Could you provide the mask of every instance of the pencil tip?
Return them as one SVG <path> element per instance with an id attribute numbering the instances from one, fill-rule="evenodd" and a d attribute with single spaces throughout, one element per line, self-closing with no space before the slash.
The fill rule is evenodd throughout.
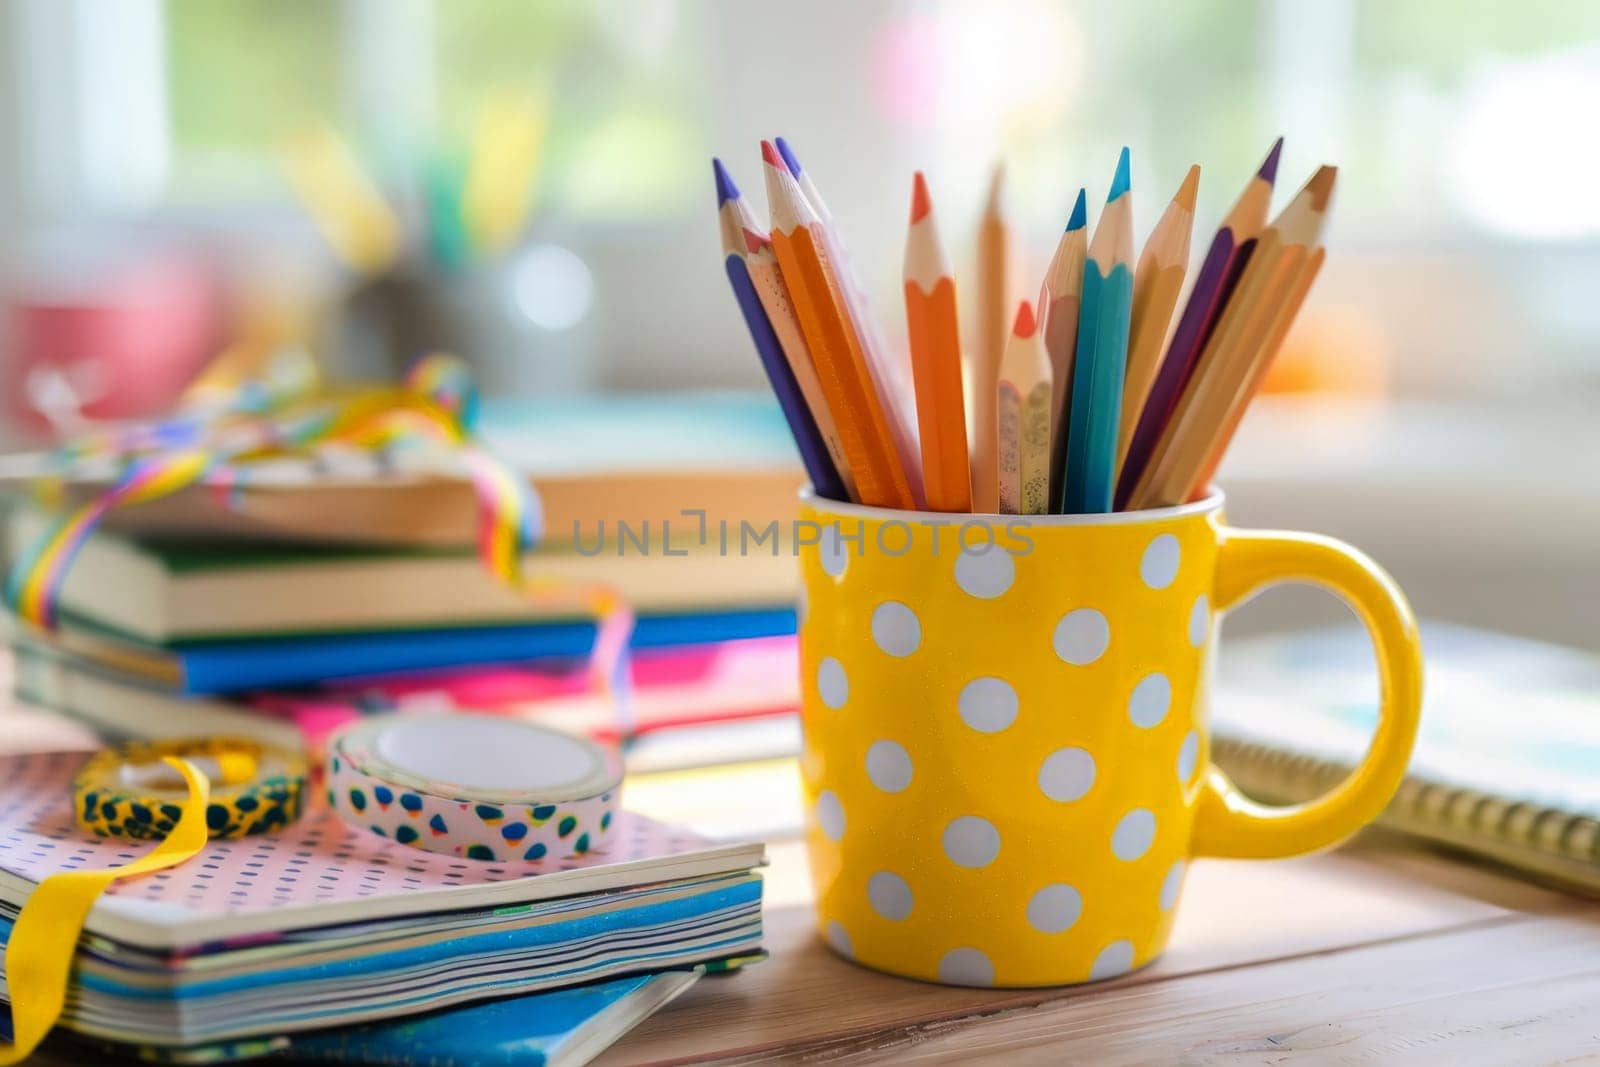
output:
<path id="1" fill-rule="evenodd" d="M 990 214 L 998 214 L 1003 211 L 1005 196 L 1005 165 L 1003 161 L 997 161 L 991 173 L 986 205 L 986 211 Z"/>
<path id="2" fill-rule="evenodd" d="M 1130 190 L 1130 155 L 1129 150 L 1125 145 L 1119 157 L 1116 173 L 1107 200 L 1107 204 L 1113 202 Z"/>
<path id="3" fill-rule="evenodd" d="M 1278 166 L 1284 141 L 1283 137 L 1279 135 L 1258 171 L 1257 176 L 1271 184 L 1275 183 Z"/>
<path id="4" fill-rule="evenodd" d="M 1070 232 L 1084 228 L 1086 224 L 1086 190 L 1080 187 L 1066 230 Z"/>
<path id="5" fill-rule="evenodd" d="M 1030 302 L 1025 299 L 1020 303 L 1015 320 L 1013 331 L 1015 336 L 1023 338 L 1031 337 L 1035 331 L 1036 324 L 1034 311 Z"/>
<path id="6" fill-rule="evenodd" d="M 1332 165 L 1322 165 L 1307 183 L 1306 190 L 1311 196 L 1314 210 L 1321 211 L 1325 210 L 1333 189 L 1337 175 L 1337 167 Z"/>
<path id="7" fill-rule="evenodd" d="M 715 157 L 712 159 L 719 207 L 731 200 L 740 198 L 740 192 L 721 160 Z"/>
<path id="8" fill-rule="evenodd" d="M 780 170 L 786 170 L 786 166 L 771 142 L 764 140 L 761 143 L 762 156 L 765 163 Z"/>
<path id="9" fill-rule="evenodd" d="M 931 210 L 931 203 L 924 176 L 920 170 L 914 173 L 913 193 L 910 220 L 913 225 L 928 215 Z"/>
<path id="10" fill-rule="evenodd" d="M 1174 198 L 1175 203 L 1192 213 L 1195 209 L 1200 171 L 1199 165 L 1192 165 Z"/>
<path id="11" fill-rule="evenodd" d="M 775 138 L 775 144 L 785 164 L 792 175 L 799 177 L 802 172 L 801 165 L 784 138 L 780 136 Z"/>

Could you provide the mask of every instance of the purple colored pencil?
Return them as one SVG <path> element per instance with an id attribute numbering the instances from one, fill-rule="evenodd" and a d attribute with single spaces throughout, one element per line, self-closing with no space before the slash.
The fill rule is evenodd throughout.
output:
<path id="1" fill-rule="evenodd" d="M 1256 237 L 1265 225 L 1283 142 L 1279 137 L 1212 240 L 1137 423 L 1117 484 L 1116 507 L 1124 508 L 1145 468 L 1151 461 L 1184 390 L 1200 369 L 1201 357 L 1256 244 Z"/>

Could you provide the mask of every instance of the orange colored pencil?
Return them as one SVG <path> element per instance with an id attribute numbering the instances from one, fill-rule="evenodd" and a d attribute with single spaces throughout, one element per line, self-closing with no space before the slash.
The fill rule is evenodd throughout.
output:
<path id="1" fill-rule="evenodd" d="M 915 173 L 912 202 L 904 260 L 904 287 L 910 355 L 915 390 L 924 486 L 928 509 L 940 512 L 970 512 L 972 508 L 956 293 L 950 262 L 942 245 L 923 173 Z"/>
<path id="2" fill-rule="evenodd" d="M 827 255 L 818 217 L 771 142 L 761 142 L 769 204 L 772 214 L 770 239 L 813 360 L 862 504 L 910 510 L 915 504 L 860 341 L 851 322 L 840 280 Z"/>
<path id="3" fill-rule="evenodd" d="M 920 509 L 925 503 L 919 440 L 918 412 L 911 367 L 904 349 L 888 344 L 833 217 L 812 177 L 782 136 L 773 142 L 786 167 L 819 220 L 816 232 L 823 238 L 824 251 L 834 269 L 846 311 L 864 355 L 916 507 Z"/>
<path id="4" fill-rule="evenodd" d="M 1125 373 L 1117 455 L 1119 473 L 1128 452 L 1140 413 L 1158 370 L 1171 321 L 1187 270 L 1200 168 L 1192 165 L 1182 184 L 1146 242 L 1135 271 L 1129 350 Z"/>
<path id="5" fill-rule="evenodd" d="M 1322 263 L 1321 235 L 1336 176 L 1336 167 L 1321 167 L 1272 224 L 1265 229 L 1202 354 L 1198 370 L 1182 394 L 1150 464 L 1136 485 L 1128 505 L 1134 509 L 1166 506 L 1182 502 L 1205 487 L 1304 298 Z"/>
<path id="6" fill-rule="evenodd" d="M 966 375 L 973 510 L 978 513 L 995 513 L 998 505 L 995 415 L 992 403 L 1000 363 L 1009 333 L 1009 316 L 1014 307 L 1012 296 L 1012 228 L 1006 204 L 1004 166 L 999 164 L 993 172 L 978 236 L 978 269 L 975 329 L 971 347 L 967 350 Z"/>

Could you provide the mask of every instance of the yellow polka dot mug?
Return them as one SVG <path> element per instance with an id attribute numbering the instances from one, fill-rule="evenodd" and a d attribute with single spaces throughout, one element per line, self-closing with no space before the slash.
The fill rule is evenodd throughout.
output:
<path id="1" fill-rule="evenodd" d="M 1414 618 L 1398 587 L 1371 560 L 1348 546 L 1310 534 L 1239 531 L 1224 525 L 1221 496 L 1174 508 L 1089 516 L 976 516 L 902 512 L 836 503 L 805 495 L 797 532 L 803 577 L 801 647 L 807 839 L 821 933 L 836 951 L 866 966 L 919 979 L 962 985 L 1028 986 L 1078 983 L 1116 976 L 1152 961 L 1166 946 L 1187 863 L 1193 856 L 1277 858 L 1332 846 L 1378 815 L 1401 781 L 1416 733 L 1422 665 Z M 1382 697 L 1380 722 L 1365 762 L 1333 792 L 1303 805 L 1269 809 L 1244 798 L 1208 760 L 1207 691 L 1214 616 L 1281 580 L 1311 582 L 1342 596 L 1364 621 L 1375 645 Z"/>

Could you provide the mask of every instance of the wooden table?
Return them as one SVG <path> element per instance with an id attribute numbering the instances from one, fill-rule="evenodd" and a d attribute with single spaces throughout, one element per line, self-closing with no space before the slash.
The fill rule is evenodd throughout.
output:
<path id="1" fill-rule="evenodd" d="M 766 942 L 773 958 L 740 974 L 706 979 L 601 1055 L 601 1065 L 731 1062 L 1085 1063 L 1094 1064 L 1471 1063 L 1531 1064 L 1600 1059 L 1600 911 L 1590 902 L 1532 886 L 1494 872 L 1373 838 L 1334 853 L 1276 862 L 1198 861 L 1189 876 L 1173 940 L 1165 957 L 1141 972 L 1093 988 L 992 991 L 946 988 L 880 975 L 841 960 L 824 947 L 811 928 L 802 849 L 792 842 L 771 848 Z"/>
<path id="2" fill-rule="evenodd" d="M 1449 1063 L 1518 1065 L 1600 1060 L 1600 910 L 1592 902 L 1536 887 L 1505 875 L 1372 836 L 1334 853 L 1276 862 L 1196 861 L 1189 876 L 1167 956 L 1141 972 L 1088 988 L 992 991 L 939 987 L 881 975 L 842 961 L 813 934 L 803 850 L 796 841 L 769 848 L 765 944 L 773 958 L 736 975 L 706 978 L 599 1057 L 599 1065 L 785 1062 L 971 1062 L 1120 1064 Z M 0 751 L 81 745 L 88 735 L 53 718 L 10 712 L 0 723 Z M 47 1053 L 33 1061 L 48 1065 L 78 1062 Z"/>

